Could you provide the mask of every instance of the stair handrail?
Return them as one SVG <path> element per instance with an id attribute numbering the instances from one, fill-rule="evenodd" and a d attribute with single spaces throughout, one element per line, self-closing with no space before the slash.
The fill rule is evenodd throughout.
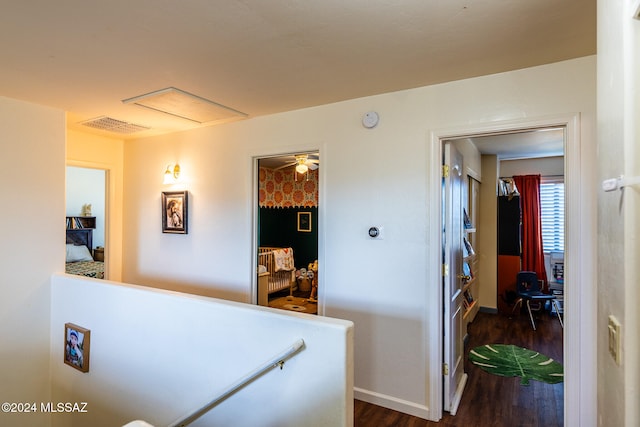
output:
<path id="1" fill-rule="evenodd" d="M 285 361 L 295 355 L 304 345 L 304 339 L 299 339 L 289 347 L 272 358 L 267 362 L 257 368 L 239 379 L 231 385 L 222 393 L 216 398 L 190 414 L 172 423 L 169 427 L 183 427 L 190 424 L 212 409 L 220 403 L 268 371 L 276 367 L 283 369 Z"/>

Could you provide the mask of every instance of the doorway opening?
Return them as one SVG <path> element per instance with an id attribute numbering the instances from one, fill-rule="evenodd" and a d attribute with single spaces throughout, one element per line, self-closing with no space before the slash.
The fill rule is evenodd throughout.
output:
<path id="1" fill-rule="evenodd" d="M 66 166 L 66 254 L 65 273 L 101 279 L 106 279 L 108 275 L 105 265 L 105 247 L 107 223 L 106 219 L 107 206 L 107 170 L 74 166 Z"/>
<path id="2" fill-rule="evenodd" d="M 266 157 L 257 159 L 257 213 L 256 217 L 257 303 L 264 306 L 310 314 L 318 314 L 319 285 L 318 268 L 318 215 L 320 158 L 318 151 L 311 151 Z"/>
<path id="3" fill-rule="evenodd" d="M 588 253 L 582 250 L 580 243 L 581 228 L 584 220 L 582 201 L 580 195 L 584 191 L 581 176 L 579 125 L 579 114 L 541 119 L 535 119 L 491 124 L 469 128 L 432 132 L 431 137 L 430 157 L 431 161 L 430 217 L 437 219 L 429 234 L 431 244 L 430 261 L 433 283 L 440 283 L 443 269 L 442 242 L 443 237 L 441 220 L 443 203 L 441 187 L 441 165 L 445 141 L 519 133 L 550 128 L 562 128 L 564 135 L 564 159 L 566 196 L 565 217 L 570 219 L 565 226 L 565 257 L 570 260 L 564 271 L 564 298 L 570 301 L 580 301 L 579 284 L 584 282 L 580 267 Z M 588 365 L 582 361 L 581 354 L 590 351 L 591 344 L 579 339 L 582 322 L 589 322 L 593 315 L 587 307 L 583 307 L 579 304 L 568 304 L 564 309 L 564 329 L 562 339 L 564 349 L 564 360 L 572 360 L 571 364 L 565 365 L 564 400 L 564 420 L 570 424 L 572 420 L 578 420 L 580 415 L 580 399 L 567 399 L 566 396 L 583 396 L 579 386 L 580 374 L 588 370 Z M 445 290 L 441 286 L 434 290 L 434 296 L 440 303 L 440 310 L 433 316 L 433 331 L 441 340 L 433 342 L 434 347 L 439 349 L 432 359 L 433 367 L 429 370 L 433 378 L 443 378 L 444 354 L 443 350 L 449 338 L 443 335 Z M 443 381 L 433 381 L 430 403 L 433 413 L 433 420 L 441 419 L 444 406 L 443 389 Z M 482 181 L 486 179 L 483 170 Z M 567 341 L 574 345 L 566 345 Z M 492 191 L 496 192 L 497 185 Z"/>
<path id="4" fill-rule="evenodd" d="M 522 230 L 522 223 L 540 222 L 547 215 L 557 222 L 551 230 L 564 230 L 564 206 L 550 215 L 544 209 L 533 216 L 531 211 L 521 209 L 523 199 L 514 183 L 528 175 L 532 179 L 539 176 L 537 192 L 542 182 L 564 183 L 564 127 L 551 127 L 484 136 L 480 135 L 444 141 L 445 160 L 451 150 L 467 154 L 458 163 L 466 168 L 443 179 L 451 183 L 455 179 L 462 180 L 464 187 L 456 205 L 451 203 L 451 189 L 443 195 L 447 212 L 445 218 L 451 218 L 451 207 L 456 206 L 459 225 L 445 222 L 445 247 L 456 239 L 464 243 L 457 252 L 460 263 L 449 252 L 445 252 L 445 265 L 450 266 L 450 273 L 444 279 L 444 321 L 446 342 L 443 355 L 449 374 L 444 380 L 444 409 L 454 415 L 463 389 L 466 373 L 457 371 L 462 368 L 461 357 L 468 328 L 479 311 L 496 314 L 504 320 L 511 319 L 517 307 L 516 276 L 520 271 L 534 268 L 524 268 L 527 255 L 532 258 L 531 249 L 521 243 L 529 241 Z M 538 267 L 545 292 L 556 294 L 558 301 L 563 299 L 563 280 L 558 278 L 558 266 L 563 267 L 564 257 L 563 232 L 552 236 L 553 245 L 537 246 L 535 257 L 544 250 L 545 267 Z M 538 305 L 536 316 L 562 316 L 551 306 Z M 559 330 L 552 338 L 562 348 L 563 337 Z M 476 171 L 481 171 L 481 184 L 477 179 Z M 535 348 L 535 333 L 531 329 L 533 344 Z M 458 298 L 464 302 L 452 305 Z"/>

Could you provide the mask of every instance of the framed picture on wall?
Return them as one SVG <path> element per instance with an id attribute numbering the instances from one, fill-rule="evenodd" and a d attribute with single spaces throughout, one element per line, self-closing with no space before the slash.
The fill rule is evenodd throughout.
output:
<path id="1" fill-rule="evenodd" d="M 188 191 L 179 191 L 175 192 L 162 192 L 162 233 L 187 234 L 188 232 L 187 224 L 188 214 Z"/>
<path id="2" fill-rule="evenodd" d="M 311 216 L 311 212 L 298 212 L 297 217 L 297 231 L 304 232 L 311 232 L 312 230 Z"/>
<path id="3" fill-rule="evenodd" d="M 65 323 L 64 338 L 65 342 L 64 349 L 64 363 L 83 372 L 89 372 L 90 342 L 90 330 L 71 323 Z"/>

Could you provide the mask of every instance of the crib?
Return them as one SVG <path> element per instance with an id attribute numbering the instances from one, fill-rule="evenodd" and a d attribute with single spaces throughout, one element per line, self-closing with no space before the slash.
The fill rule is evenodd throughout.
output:
<path id="1" fill-rule="evenodd" d="M 293 253 L 291 248 L 270 247 L 260 247 L 258 255 L 258 304 L 264 306 L 268 306 L 268 298 L 269 294 L 285 289 L 289 289 L 289 293 L 291 296 L 295 283 L 295 270 L 293 258 Z M 283 265 L 278 265 L 277 255 L 276 251 L 285 251 L 290 254 L 290 259 Z"/>

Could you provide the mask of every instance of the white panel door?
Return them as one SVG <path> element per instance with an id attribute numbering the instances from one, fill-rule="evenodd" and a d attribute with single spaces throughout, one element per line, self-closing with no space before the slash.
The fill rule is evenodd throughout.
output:
<path id="1" fill-rule="evenodd" d="M 451 143 L 445 143 L 444 152 L 443 183 L 443 222 L 444 226 L 443 243 L 444 331 L 444 353 L 443 358 L 445 365 L 443 369 L 444 381 L 444 409 L 452 414 L 456 412 L 466 381 L 466 376 L 464 372 L 463 317 L 462 245 L 463 227 L 463 176 L 463 158 Z"/>

